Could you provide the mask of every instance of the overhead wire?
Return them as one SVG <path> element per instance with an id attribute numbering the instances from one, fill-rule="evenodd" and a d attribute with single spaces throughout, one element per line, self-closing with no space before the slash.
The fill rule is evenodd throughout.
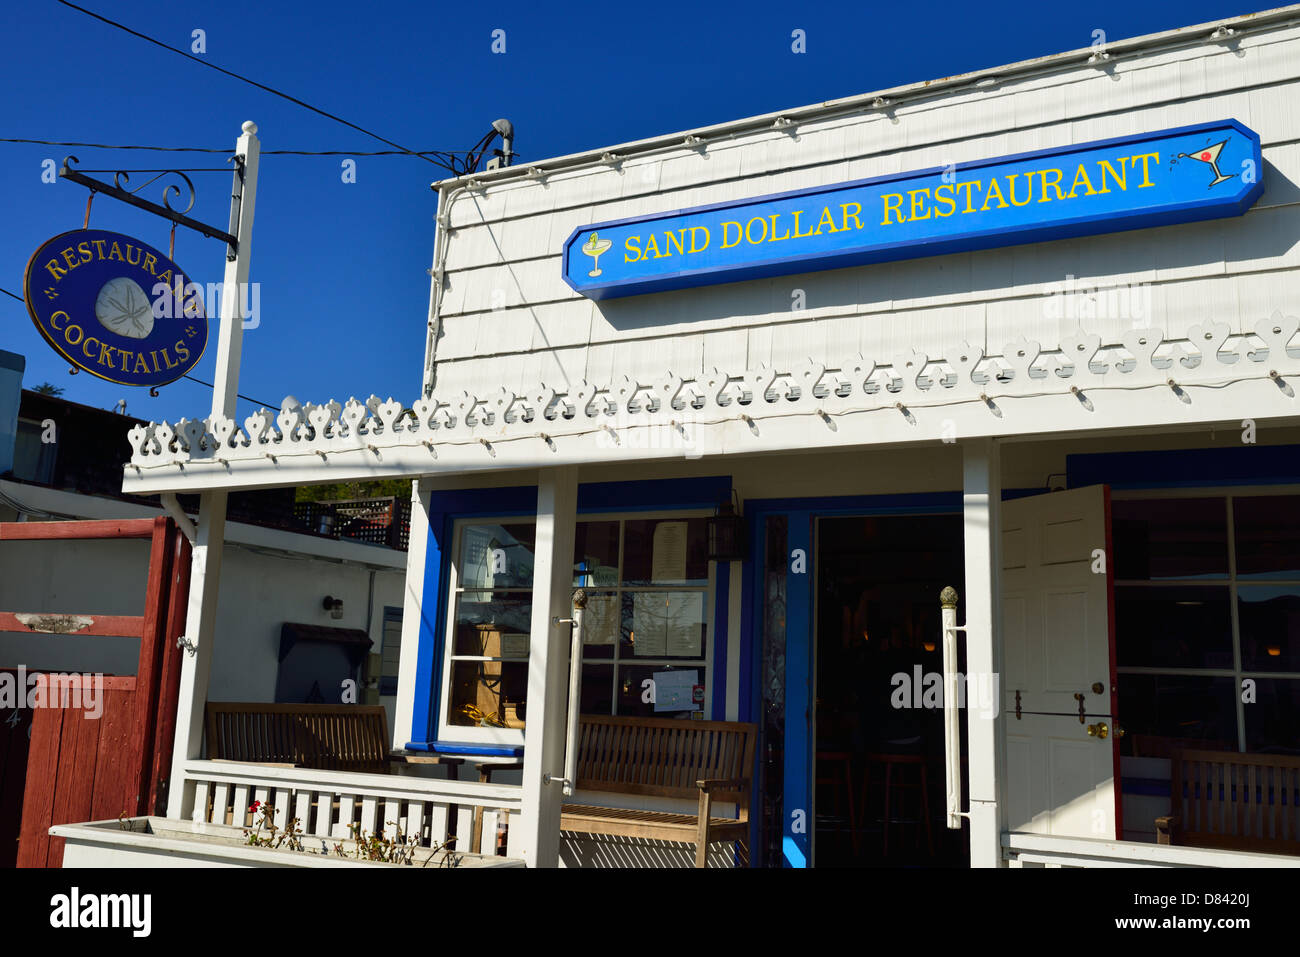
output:
<path id="1" fill-rule="evenodd" d="M 118 150 L 134 150 L 164 152 L 188 152 L 195 153 L 228 154 L 234 151 L 230 148 L 216 148 L 148 145 L 138 144 L 111 144 L 77 141 L 60 141 L 32 138 L 0 137 L 0 143 L 41 145 Z M 429 156 L 452 157 L 464 154 L 468 157 L 477 153 L 481 154 L 480 143 L 469 149 L 455 150 L 430 150 L 411 151 L 399 149 L 387 150 L 300 150 L 291 149 L 262 150 L 260 155 L 333 156 L 410 156 L 425 157 Z"/>
<path id="2" fill-rule="evenodd" d="M 187 59 L 288 101 L 386 144 L 402 154 L 415 156 L 435 165 L 448 169 L 457 176 L 473 171 L 486 149 L 486 143 L 490 141 L 491 133 L 477 143 L 463 162 L 458 164 L 455 153 L 443 153 L 439 151 L 415 151 L 340 116 L 315 106 L 297 97 L 233 71 L 221 67 L 207 59 L 201 58 L 127 26 L 68 0 L 57 0 L 63 5 Z M 446 160 L 430 158 L 432 155 L 446 156 Z M 469 161 L 472 156 L 474 162 L 472 166 Z"/>
<path id="3" fill-rule="evenodd" d="M 66 0 L 58 0 L 61 4 L 138 38 L 274 95 L 377 140 L 394 149 L 380 151 L 310 150 L 266 150 L 261 155 L 330 155 L 367 156 L 410 155 L 450 170 L 455 176 L 474 171 L 496 132 L 491 130 L 468 150 L 449 151 L 435 150 L 415 151 L 335 114 L 315 106 L 297 97 L 205 60 L 79 5 Z M 230 153 L 228 148 L 177 147 L 136 144 L 105 144 L 77 141 L 56 141 L 31 138 L 0 137 L 0 142 L 8 143 L 109 149 L 128 149 L 161 152 Z M 278 407 L 238 393 L 239 398 L 262 406 Z M 25 304 L 25 298 L 0 287 L 1 292 Z M 212 389 L 211 384 L 185 374 L 185 378 Z"/>

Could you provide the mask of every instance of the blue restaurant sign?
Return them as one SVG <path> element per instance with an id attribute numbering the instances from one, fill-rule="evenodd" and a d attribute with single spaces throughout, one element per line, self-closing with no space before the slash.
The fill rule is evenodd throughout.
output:
<path id="1" fill-rule="evenodd" d="M 167 255 L 136 239 L 105 230 L 81 229 L 58 235 L 40 246 L 27 265 L 23 290 L 31 318 L 46 341 L 68 361 L 94 375 L 119 384 L 156 387 L 178 379 L 197 364 L 207 344 L 208 328 L 201 291 Z"/>
<path id="2" fill-rule="evenodd" d="M 1263 193 L 1260 137 L 1233 119 L 1058 148 L 585 226 L 573 231 L 564 246 L 563 278 L 575 291 L 594 300 L 743 280 L 1242 215 Z"/>

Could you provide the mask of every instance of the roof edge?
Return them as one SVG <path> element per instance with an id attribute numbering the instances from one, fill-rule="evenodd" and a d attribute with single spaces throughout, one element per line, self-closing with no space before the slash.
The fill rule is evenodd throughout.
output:
<path id="1" fill-rule="evenodd" d="M 1097 51 L 1091 46 L 941 78 L 917 82 L 813 104 L 738 119 L 506 167 L 435 181 L 430 186 L 437 191 L 474 184 L 485 186 L 535 176 L 536 169 L 548 174 L 576 168 L 614 156 L 623 159 L 687 145 L 686 140 L 693 137 L 705 140 L 723 135 L 754 132 L 775 127 L 778 121 L 804 122 L 828 118 L 875 105 L 878 109 L 899 105 L 898 99 L 939 92 L 954 92 L 976 86 L 982 80 L 1003 81 L 1041 75 L 1077 62 L 1085 62 Z M 1300 22 L 1300 2 L 1282 7 L 1181 27 L 1162 32 L 1109 42 L 1104 46 L 1111 62 L 1116 55 L 1141 50 L 1170 48 L 1186 44 L 1200 34 L 1208 34 L 1221 28 L 1280 26 L 1289 21 Z"/>

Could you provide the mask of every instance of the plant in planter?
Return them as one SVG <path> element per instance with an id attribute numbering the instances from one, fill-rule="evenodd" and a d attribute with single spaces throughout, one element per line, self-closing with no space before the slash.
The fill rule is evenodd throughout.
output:
<path id="1" fill-rule="evenodd" d="M 281 830 L 274 823 L 274 806 L 261 801 L 256 801 L 248 808 L 256 815 L 260 814 L 260 819 L 256 819 L 256 830 L 244 829 L 247 845 L 277 849 L 284 845 L 287 850 L 304 850 L 301 838 L 302 831 L 298 826 L 298 818 L 293 818 L 288 821 L 285 829 Z"/>
<path id="2" fill-rule="evenodd" d="M 350 826 L 351 849 L 341 842 L 333 844 L 333 853 L 338 856 L 360 860 L 396 864 L 414 864 L 416 853 L 425 850 L 420 847 L 418 835 L 409 836 L 397 829 L 392 838 L 380 833 L 367 834 L 357 822 Z M 278 828 L 274 821 L 274 807 L 266 802 L 256 801 L 248 808 L 255 816 L 255 828 L 243 828 L 245 843 L 249 846 L 327 854 L 324 841 L 319 852 L 307 849 L 302 840 L 303 832 L 298 826 L 298 818 L 289 819 L 285 828 Z M 457 839 L 452 835 L 442 843 L 429 848 L 421 866 L 425 866 L 441 854 L 437 867 L 457 867 L 463 857 L 447 849 Z"/>
<path id="3" fill-rule="evenodd" d="M 418 836 L 407 836 L 399 829 L 392 838 L 376 833 L 366 834 L 358 823 L 353 823 L 350 827 L 353 845 L 352 853 L 346 853 L 343 843 L 335 843 L 334 850 L 337 855 L 365 860 L 399 864 L 413 864 L 416 851 L 420 849 Z M 421 866 L 425 866 L 440 852 L 443 856 L 438 866 L 447 867 L 457 867 L 461 860 L 461 856 L 446 850 L 456 839 L 452 834 L 446 841 L 429 849 L 428 855 Z"/>

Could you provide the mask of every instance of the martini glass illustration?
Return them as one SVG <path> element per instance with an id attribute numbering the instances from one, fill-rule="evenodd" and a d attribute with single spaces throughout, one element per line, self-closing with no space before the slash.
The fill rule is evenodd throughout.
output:
<path id="1" fill-rule="evenodd" d="M 1228 140 L 1224 140 L 1204 148 L 1192 154 L 1180 153 L 1178 158 L 1188 158 L 1208 164 L 1215 174 L 1215 179 L 1209 184 L 1209 189 L 1235 176 L 1236 174 L 1223 175 L 1220 171 L 1218 165 L 1219 156 Z"/>
<path id="2" fill-rule="evenodd" d="M 599 238 L 598 233 L 593 233 L 588 240 L 581 248 L 583 253 L 593 258 L 593 269 L 588 273 L 589 277 L 599 277 L 602 273 L 598 266 L 599 257 L 612 246 L 612 241 Z"/>

